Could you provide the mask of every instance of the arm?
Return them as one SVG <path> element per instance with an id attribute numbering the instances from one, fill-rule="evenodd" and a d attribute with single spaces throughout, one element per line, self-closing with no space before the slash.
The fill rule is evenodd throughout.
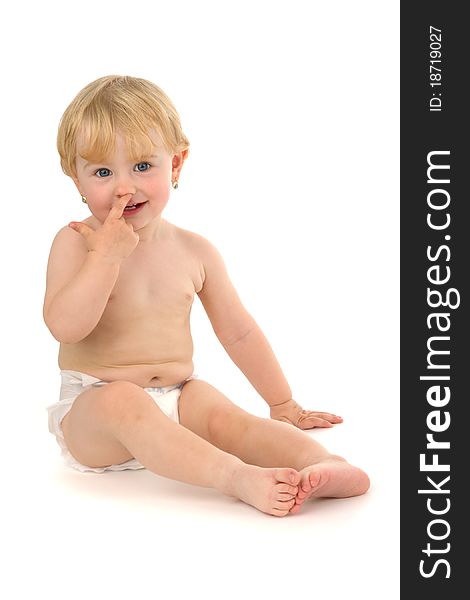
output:
<path id="1" fill-rule="evenodd" d="M 122 217 L 122 212 L 129 198 L 127 194 L 113 206 L 105 222 L 96 231 L 83 223 L 72 223 L 60 231 L 56 237 L 52 246 L 48 264 L 46 290 L 43 313 L 46 324 L 56 339 L 64 343 L 75 343 L 85 338 L 97 325 L 105 309 L 112 290 L 118 277 L 122 261 L 133 251 L 139 240 L 138 236 Z"/>
<path id="2" fill-rule="evenodd" d="M 47 280 L 43 314 L 45 322 L 54 337 L 61 343 L 75 343 L 83 339 L 95 328 L 103 313 L 110 295 L 118 276 L 120 267 L 119 263 L 109 261 L 95 252 L 87 252 L 80 236 L 69 228 L 65 228 L 58 233 L 51 249 L 47 272 Z"/>
<path id="3" fill-rule="evenodd" d="M 268 341 L 256 322 L 252 319 L 252 324 L 245 334 L 232 342 L 225 343 L 221 342 L 231 359 L 241 370 L 270 407 L 284 403 L 292 398 L 292 392 L 272 349 Z"/>
<path id="4" fill-rule="evenodd" d="M 206 240 L 201 240 L 200 244 L 205 275 L 204 284 L 199 296 L 219 340 L 230 357 L 243 373 L 257 391 L 269 405 L 279 404 L 291 398 L 291 390 L 278 362 L 266 338 L 253 318 L 245 308 L 228 276 L 223 260 L 216 248 Z"/>
<path id="5" fill-rule="evenodd" d="M 244 307 L 229 277 L 222 258 L 218 252 L 206 239 L 200 242 L 205 276 L 204 284 L 199 296 L 219 340 L 231 358 L 270 407 L 271 418 L 290 423 L 302 429 L 309 429 L 313 427 L 331 427 L 331 423 L 340 423 L 342 419 L 333 414 L 313 411 L 305 411 L 293 400 L 291 390 L 271 347 L 268 341 L 253 318 Z"/>

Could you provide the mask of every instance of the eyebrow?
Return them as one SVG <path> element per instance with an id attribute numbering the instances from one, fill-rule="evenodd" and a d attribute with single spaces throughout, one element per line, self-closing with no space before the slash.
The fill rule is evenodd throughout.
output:
<path id="1" fill-rule="evenodd" d="M 106 161 L 102 161 L 102 163 L 98 162 L 90 162 L 92 163 L 87 162 L 85 163 L 84 168 L 88 168 L 94 166 L 98 166 L 98 165 L 106 163 Z M 160 158 L 160 155 L 156 154 L 154 154 L 147 156 L 143 156 L 142 159 L 143 160 L 147 158 L 149 159 Z"/>

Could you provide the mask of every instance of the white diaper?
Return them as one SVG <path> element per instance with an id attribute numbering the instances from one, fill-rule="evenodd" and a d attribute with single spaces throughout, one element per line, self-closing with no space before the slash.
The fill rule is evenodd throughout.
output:
<path id="1" fill-rule="evenodd" d="M 86 466 L 79 463 L 73 458 L 66 445 L 61 427 L 61 422 L 71 408 L 76 398 L 83 392 L 91 387 L 105 386 L 107 382 L 87 374 L 69 370 L 62 370 L 60 374 L 62 379 L 59 401 L 47 407 L 49 431 L 54 434 L 61 449 L 61 454 L 67 465 L 82 472 L 90 471 L 100 473 L 107 471 L 119 471 L 129 469 L 135 470 L 145 468 L 135 458 L 124 463 L 96 468 Z M 179 424 L 178 402 L 184 382 L 198 377 L 193 375 L 186 380 L 178 384 L 164 387 L 151 387 L 143 388 L 153 399 L 159 408 L 171 419 Z"/>

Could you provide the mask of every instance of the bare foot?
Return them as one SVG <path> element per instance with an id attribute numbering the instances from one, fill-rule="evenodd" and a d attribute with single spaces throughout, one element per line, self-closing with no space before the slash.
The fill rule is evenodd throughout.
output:
<path id="1" fill-rule="evenodd" d="M 243 463 L 235 470 L 232 482 L 232 488 L 230 494 L 251 505 L 263 512 L 280 517 L 287 515 L 295 503 L 295 498 L 299 491 L 298 484 L 300 480 L 300 474 L 293 468 L 264 468 Z"/>
<path id="2" fill-rule="evenodd" d="M 339 457 L 332 457 L 310 466 L 306 467 L 300 471 L 300 481 L 296 498 L 295 504 L 289 512 L 294 513 L 299 512 L 302 504 L 309 498 L 329 497 L 334 498 L 339 498 L 355 496 L 363 494 L 369 489 L 370 482 L 368 476 L 360 469 L 351 465 L 346 461 Z"/>

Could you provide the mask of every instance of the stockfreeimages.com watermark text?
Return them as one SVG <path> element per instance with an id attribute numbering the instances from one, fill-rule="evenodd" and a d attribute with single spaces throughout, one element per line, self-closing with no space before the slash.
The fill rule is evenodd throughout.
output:
<path id="1" fill-rule="evenodd" d="M 428 308 L 426 322 L 430 334 L 427 339 L 427 373 L 419 377 L 421 381 L 428 382 L 429 386 L 426 392 L 427 409 L 426 422 L 426 451 L 419 456 L 420 473 L 426 474 L 427 489 L 419 489 L 418 493 L 425 497 L 429 520 L 426 530 L 427 538 L 421 551 L 428 557 L 420 560 L 419 571 L 423 578 L 433 577 L 440 568 L 439 573 L 449 579 L 451 572 L 449 554 L 451 547 L 450 538 L 451 526 L 449 516 L 451 505 L 450 473 L 451 467 L 449 456 L 450 442 L 446 434 L 451 422 L 451 412 L 448 405 L 451 399 L 451 337 L 452 311 L 460 306 L 460 293 L 451 283 L 451 236 L 448 231 L 451 223 L 450 164 L 450 150 L 438 150 L 427 153 L 427 182 L 431 187 L 427 197 L 427 224 L 430 232 L 437 243 L 428 244 L 426 252 L 428 262 L 426 299 Z M 438 157 L 445 157 L 445 162 L 437 163 Z"/>

